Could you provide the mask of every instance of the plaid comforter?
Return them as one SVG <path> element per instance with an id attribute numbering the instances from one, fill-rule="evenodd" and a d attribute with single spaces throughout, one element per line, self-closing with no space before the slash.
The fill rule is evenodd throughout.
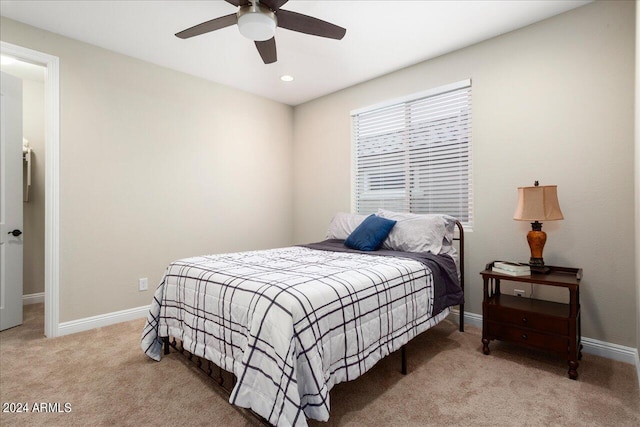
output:
<path id="1" fill-rule="evenodd" d="M 273 424 L 279 426 L 306 425 L 306 417 L 327 421 L 329 416 L 329 392 L 334 384 L 359 377 L 383 357 L 398 349 L 416 335 L 436 324 L 449 313 L 449 308 L 433 314 L 434 284 L 432 270 L 422 263 L 408 258 L 311 249 L 307 247 L 289 247 L 279 249 L 196 257 L 177 261 L 169 265 L 154 297 L 143 333 L 141 345 L 146 354 L 155 360 L 161 360 L 162 337 L 172 336 L 182 340 L 185 349 L 235 374 L 237 382 L 230 396 L 230 403 L 252 409 Z"/>

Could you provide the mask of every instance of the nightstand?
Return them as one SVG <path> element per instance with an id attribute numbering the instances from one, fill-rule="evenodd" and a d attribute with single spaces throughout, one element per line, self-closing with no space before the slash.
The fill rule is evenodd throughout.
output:
<path id="1" fill-rule="evenodd" d="M 491 271 L 492 262 L 481 273 L 484 282 L 483 313 L 483 332 L 482 337 L 483 353 L 489 355 L 489 342 L 495 339 L 519 343 L 534 348 L 555 352 L 567 360 L 569 367 L 568 374 L 571 379 L 577 379 L 577 369 L 582 355 L 580 315 L 579 287 L 583 269 L 550 266 L 547 274 L 534 273 L 524 276 L 510 276 Z M 550 286 L 565 287 L 569 292 L 569 303 L 567 304 L 500 294 L 500 281 L 524 282 Z"/>

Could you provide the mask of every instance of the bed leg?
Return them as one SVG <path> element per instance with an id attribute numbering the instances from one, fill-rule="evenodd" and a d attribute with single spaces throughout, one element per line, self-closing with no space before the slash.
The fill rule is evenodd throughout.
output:
<path id="1" fill-rule="evenodd" d="M 406 345 L 403 345 L 401 348 L 401 373 L 406 376 L 407 372 L 406 353 Z"/>
<path id="2" fill-rule="evenodd" d="M 459 330 L 460 332 L 464 332 L 464 304 L 460 304 L 459 307 Z"/>
<path id="3" fill-rule="evenodd" d="M 169 337 L 165 337 L 163 338 L 164 350 L 164 355 L 168 355 L 170 352 L 170 346 Z"/>

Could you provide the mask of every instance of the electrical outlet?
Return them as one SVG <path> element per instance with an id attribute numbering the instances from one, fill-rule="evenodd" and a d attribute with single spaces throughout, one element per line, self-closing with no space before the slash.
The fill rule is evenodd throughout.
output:
<path id="1" fill-rule="evenodd" d="M 518 289 L 514 289 L 514 295 L 518 297 L 524 297 L 525 295 L 525 291 L 523 290 Z"/>
<path id="2" fill-rule="evenodd" d="M 148 278 L 140 278 L 139 281 L 139 291 L 146 291 L 148 288 Z"/>

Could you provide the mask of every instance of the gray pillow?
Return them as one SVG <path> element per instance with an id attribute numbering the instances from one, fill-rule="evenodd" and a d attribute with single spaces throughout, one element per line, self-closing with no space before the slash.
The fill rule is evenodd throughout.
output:
<path id="1" fill-rule="evenodd" d="M 383 244 L 383 248 L 388 249 L 410 252 L 429 252 L 436 254 L 455 252 L 453 245 L 453 240 L 455 229 L 455 218 L 447 215 L 435 214 L 418 214 L 395 212 L 382 209 L 378 209 L 377 215 L 381 217 L 398 221 Z"/>
<path id="2" fill-rule="evenodd" d="M 342 212 L 338 212 L 334 217 L 328 227 L 326 238 L 329 239 L 337 239 L 346 240 L 349 235 L 363 222 L 367 215 L 354 214 Z"/>

